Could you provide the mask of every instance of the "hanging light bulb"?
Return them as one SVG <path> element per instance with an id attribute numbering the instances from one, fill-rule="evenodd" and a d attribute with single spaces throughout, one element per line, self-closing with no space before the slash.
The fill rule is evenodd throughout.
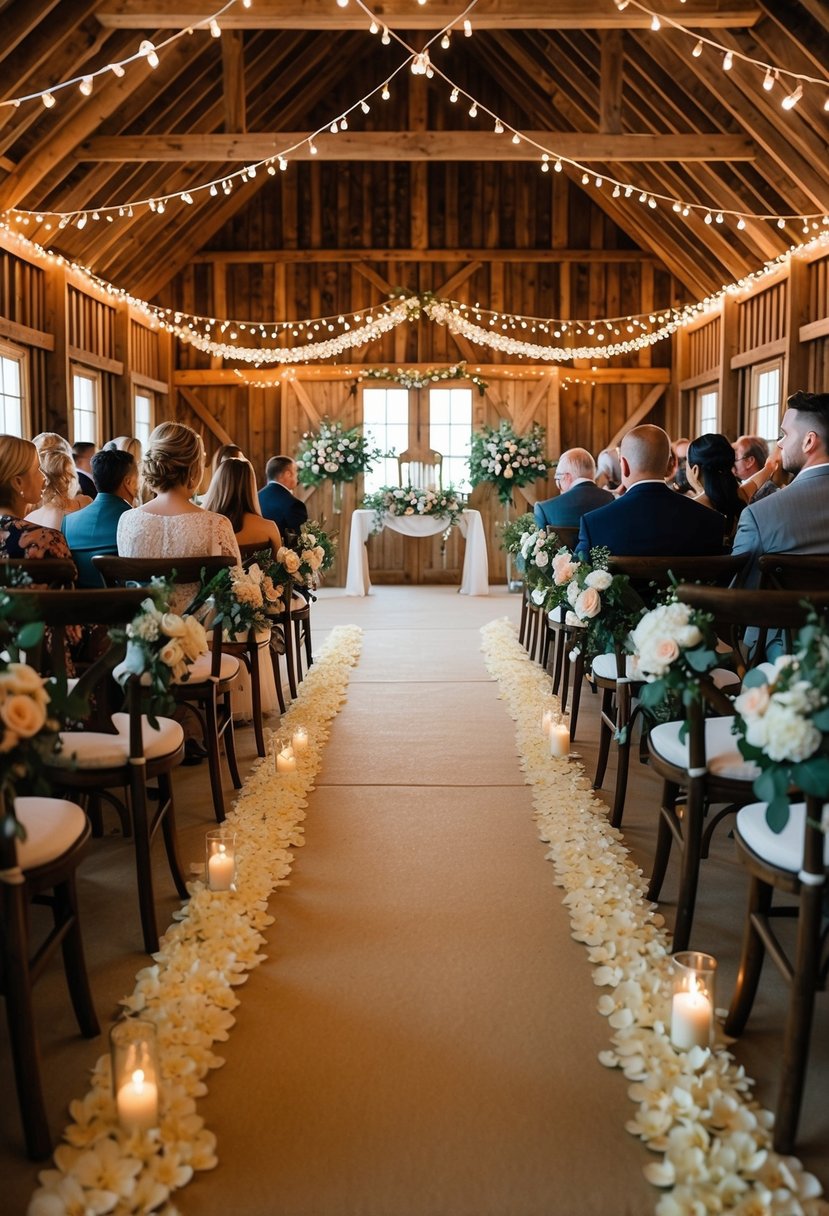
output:
<path id="1" fill-rule="evenodd" d="M 770 92 L 774 86 L 774 78 L 770 67 L 767 67 L 763 81 L 763 89 Z"/>
<path id="2" fill-rule="evenodd" d="M 87 222 L 87 218 L 86 214 L 82 213 L 77 220 L 77 227 L 80 231 L 85 227 Z"/>
<path id="3" fill-rule="evenodd" d="M 733 54 L 731 50 L 727 50 L 724 56 L 722 66 L 724 71 L 730 71 L 733 65 Z"/>
<path id="4" fill-rule="evenodd" d="M 215 18 L 211 18 L 209 24 L 209 28 L 212 38 L 221 38 L 221 28 L 218 22 Z"/>
<path id="5" fill-rule="evenodd" d="M 655 198 L 651 195 L 648 199 L 648 204 L 649 208 L 654 209 L 657 207 L 657 202 Z"/>
<path id="6" fill-rule="evenodd" d="M 617 182 L 614 187 L 612 194 L 612 198 L 618 198 L 621 194 L 621 188 Z"/>
<path id="7" fill-rule="evenodd" d="M 389 87 L 387 82 L 383 87 L 381 94 L 381 98 L 384 100 L 388 100 L 390 96 L 390 92 Z"/>
<path id="8" fill-rule="evenodd" d="M 472 25 L 470 19 L 465 19 L 463 25 L 463 30 L 465 37 L 472 37 Z"/>
<path id="9" fill-rule="evenodd" d="M 746 225 L 745 219 L 743 217 L 739 217 L 737 224 L 737 229 L 741 230 L 745 229 Z"/>
<path id="10" fill-rule="evenodd" d="M 590 179 L 589 174 L 585 171 L 582 175 L 581 181 L 583 185 L 589 184 Z"/>
<path id="11" fill-rule="evenodd" d="M 521 139 L 520 135 L 516 132 L 514 132 L 512 138 L 512 143 L 516 145 L 520 144 Z"/>
<path id="12" fill-rule="evenodd" d="M 107 66 L 108 68 L 116 77 L 122 78 L 125 74 L 125 70 L 121 64 L 122 63 L 114 63 Z"/>
<path id="13" fill-rule="evenodd" d="M 339 7 L 343 8 L 347 7 L 349 0 L 337 0 L 337 3 Z"/>
<path id="14" fill-rule="evenodd" d="M 503 133 L 504 129 L 503 124 L 500 119 L 501 118 L 496 118 L 494 126 L 494 133 L 499 134 Z"/>
<path id="15" fill-rule="evenodd" d="M 312 139 L 309 139 L 308 143 L 309 145 L 309 150 L 311 155 L 317 155 L 317 149 Z"/>
<path id="16" fill-rule="evenodd" d="M 47 91 L 41 95 L 41 100 L 43 105 L 46 109 L 50 109 L 54 107 L 56 103 L 54 95 L 51 92 Z"/>
<path id="17" fill-rule="evenodd" d="M 450 36 L 448 31 L 443 34 L 441 41 L 441 47 L 445 50 L 449 49 L 451 42 Z"/>
<path id="18" fill-rule="evenodd" d="M 347 130 L 348 128 L 347 116 L 344 115 L 340 121 L 340 127 L 341 131 L 343 130 Z"/>
<path id="19" fill-rule="evenodd" d="M 450 102 L 455 103 L 458 101 L 459 95 L 459 91 L 457 87 L 452 89 L 450 96 Z"/>
<path id="20" fill-rule="evenodd" d="M 144 39 L 139 46 L 139 55 L 145 57 L 149 66 L 153 69 L 157 68 L 159 63 L 159 59 L 153 43 L 149 40 Z"/>
<path id="21" fill-rule="evenodd" d="M 794 91 L 783 99 L 781 103 L 782 108 L 788 111 L 795 107 L 802 97 L 803 93 L 803 89 L 802 84 L 799 84 Z"/>
<path id="22" fill-rule="evenodd" d="M 650 29 L 655 32 L 661 30 L 661 23 L 660 19 L 658 15 L 654 13 L 651 20 Z"/>
<path id="23" fill-rule="evenodd" d="M 369 28 L 369 32 L 375 36 L 379 31 L 378 23 L 374 20 L 372 20 Z"/>
<path id="24" fill-rule="evenodd" d="M 718 224 L 722 224 L 724 221 L 724 217 L 722 213 L 718 212 L 715 218 L 715 222 Z"/>
<path id="25" fill-rule="evenodd" d="M 211 197 L 216 197 L 218 193 L 217 185 L 214 183 L 210 185 L 209 193 Z"/>
<path id="26" fill-rule="evenodd" d="M 474 118 L 477 117 L 478 112 L 476 102 L 473 100 L 468 112 L 470 117 Z"/>
<path id="27" fill-rule="evenodd" d="M 387 27 L 383 25 L 383 31 L 381 41 L 383 45 L 389 45 L 391 40 L 389 31 Z"/>
<path id="28" fill-rule="evenodd" d="M 703 42 L 700 38 L 695 45 L 692 51 L 692 57 L 701 57 L 703 50 Z"/>
<path id="29" fill-rule="evenodd" d="M 79 90 L 82 95 L 86 96 L 90 96 L 93 90 L 93 78 L 90 74 L 83 77 L 79 85 Z"/>
<path id="30" fill-rule="evenodd" d="M 364 99 L 361 103 L 361 109 L 364 115 L 370 113 L 370 106 Z"/>

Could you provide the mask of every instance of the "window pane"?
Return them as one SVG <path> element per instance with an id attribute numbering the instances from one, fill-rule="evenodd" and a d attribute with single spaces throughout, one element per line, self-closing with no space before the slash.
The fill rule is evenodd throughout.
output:
<path id="1" fill-rule="evenodd" d="M 0 357 L 0 432 L 22 437 L 23 433 L 23 410 L 22 369 L 23 359 L 3 353 Z"/>
<path id="2" fill-rule="evenodd" d="M 385 457 L 375 465 L 373 469 L 364 475 L 364 492 L 369 495 L 384 486 L 398 484 L 397 455 L 408 449 L 409 423 L 409 392 L 403 388 L 364 388 L 362 394 L 364 432 L 372 445 L 384 452 L 394 452 L 392 456 Z"/>
<path id="3" fill-rule="evenodd" d="M 135 396 L 134 403 L 134 435 L 142 443 L 142 447 L 146 446 L 151 432 L 152 408 L 152 397 L 146 393 L 138 391 Z"/>
<path id="4" fill-rule="evenodd" d="M 770 441 L 776 440 L 779 430 L 781 382 L 781 367 L 779 362 L 754 368 L 752 378 L 752 397 L 749 418 L 749 432 Z"/>
<path id="5" fill-rule="evenodd" d="M 718 414 L 718 390 L 708 388 L 697 391 L 697 434 L 717 433 L 719 429 Z"/>
<path id="6" fill-rule="evenodd" d="M 97 430 L 98 381 L 96 377 L 76 372 L 73 375 L 73 442 L 98 442 Z"/>
<path id="7" fill-rule="evenodd" d="M 443 455 L 442 479 L 444 487 L 452 485 L 458 490 L 468 494 L 471 490 L 468 462 L 472 429 L 472 389 L 463 387 L 453 388 L 434 388 L 429 391 L 429 411 L 430 415 L 429 446 Z"/>

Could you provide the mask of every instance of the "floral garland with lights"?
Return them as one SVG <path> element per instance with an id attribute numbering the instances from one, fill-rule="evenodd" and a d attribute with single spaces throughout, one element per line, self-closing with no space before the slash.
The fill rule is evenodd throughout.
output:
<path id="1" fill-rule="evenodd" d="M 618 831 L 609 826 L 605 806 L 593 795 L 580 764 L 550 758 L 548 741 L 539 732 L 542 709 L 549 701 L 549 677 L 527 656 L 509 622 L 500 619 L 482 629 L 485 662 L 516 725 L 516 739 L 526 782 L 531 786 L 536 820 L 570 915 L 573 937 L 586 945 L 595 984 L 604 990 L 597 1007 L 612 1029 L 613 1048 L 599 1054 L 601 1064 L 624 1071 L 637 1112 L 625 1128 L 663 1158 L 643 1167 L 647 1180 L 665 1191 L 656 1204 L 656 1216 L 690 1216 L 704 1212 L 742 1211 L 773 1216 L 818 1216 L 826 1211 L 820 1183 L 795 1157 L 777 1155 L 771 1147 L 772 1116 L 750 1096 L 750 1081 L 724 1045 L 680 1051 L 672 1046 L 669 1031 L 672 972 L 669 938 L 653 905 L 646 899 L 644 881 Z"/>
<path id="2" fill-rule="evenodd" d="M 383 487 L 365 498 L 362 508 L 375 511 L 374 533 L 382 531 L 384 514 L 391 514 L 397 516 L 433 516 L 446 517 L 447 523 L 446 532 L 457 523 L 463 511 L 463 507 L 454 488 L 450 485 L 446 490 L 409 486 L 402 487 Z"/>
<path id="3" fill-rule="evenodd" d="M 484 395 L 489 383 L 481 377 L 468 371 L 465 361 L 446 368 L 429 368 L 422 371 L 415 369 L 398 369 L 393 372 L 388 367 L 367 369 L 360 372 L 358 382 L 369 379 L 393 381 L 408 389 L 418 389 L 436 383 L 454 380 L 468 380 L 477 388 L 480 395 Z"/>
<path id="4" fill-rule="evenodd" d="M 299 482 L 305 486 L 318 486 L 329 480 L 335 483 L 349 483 L 370 469 L 382 456 L 380 450 L 372 447 L 360 426 L 346 428 L 339 422 L 322 421 L 317 432 L 305 432 L 296 456 Z"/>
<path id="5" fill-rule="evenodd" d="M 189 884 L 190 898 L 164 936 L 151 964 L 138 972 L 135 990 L 121 1001 L 125 1014 L 156 1022 L 162 1082 L 162 1109 L 158 1130 L 128 1133 L 120 1128 L 112 1094 L 109 1055 L 100 1056 L 92 1074 L 92 1087 L 84 1098 L 70 1103 L 71 1122 L 54 1154 L 55 1168 L 42 1171 L 28 1210 L 29 1216 L 53 1216 L 57 1212 L 113 1212 L 123 1216 L 158 1210 L 199 1171 L 216 1167 L 216 1138 L 196 1111 L 196 1099 L 206 1093 L 205 1076 L 224 1062 L 213 1052 L 214 1043 L 226 1041 L 235 1020 L 232 1011 L 240 1002 L 235 990 L 264 959 L 264 929 L 273 923 L 266 901 L 292 870 L 292 848 L 303 844 L 305 811 L 332 720 L 341 709 L 350 675 L 361 650 L 361 629 L 351 626 L 335 628 L 301 684 L 298 696 L 280 722 L 280 731 L 291 731 L 300 723 L 308 728 L 309 748 L 294 773 L 274 775 L 271 755 L 257 762 L 226 821 L 237 835 L 235 891 L 211 891 L 201 879 Z"/>
<path id="6" fill-rule="evenodd" d="M 546 476 L 548 467 L 543 454 L 545 434 L 544 428 L 535 423 L 527 435 L 519 436 L 507 420 L 502 420 L 497 428 L 486 425 L 472 436 L 469 463 L 471 485 L 474 487 L 483 482 L 489 482 L 494 485 L 501 501 L 506 504 L 511 503 L 513 488 L 526 485 L 535 480 Z"/>

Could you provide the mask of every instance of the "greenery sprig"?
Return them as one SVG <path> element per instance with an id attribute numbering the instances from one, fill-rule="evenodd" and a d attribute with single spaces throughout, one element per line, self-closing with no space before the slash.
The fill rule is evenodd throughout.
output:
<path id="1" fill-rule="evenodd" d="M 468 371 L 466 363 L 462 361 L 454 365 L 443 368 L 430 368 L 423 370 L 398 368 L 394 371 L 387 367 L 379 368 L 367 368 L 359 373 L 358 382 L 369 379 L 393 381 L 408 389 L 425 387 L 430 384 L 456 380 L 468 380 L 476 387 L 480 395 L 484 395 L 489 383 L 476 374 Z"/>

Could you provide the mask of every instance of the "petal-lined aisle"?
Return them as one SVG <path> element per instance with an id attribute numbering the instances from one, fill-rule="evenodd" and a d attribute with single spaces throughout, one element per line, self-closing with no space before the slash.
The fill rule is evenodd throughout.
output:
<path id="1" fill-rule="evenodd" d="M 325 595 L 315 607 L 315 630 L 347 618 L 364 628 L 363 653 L 332 735 L 305 825 L 307 841 L 288 890 L 279 895 L 267 961 L 258 969 L 240 1009 L 225 1068 L 213 1077 L 202 1109 L 221 1146 L 219 1169 L 197 1178 L 181 1197 L 181 1210 L 207 1216 L 222 1214 L 300 1216 L 623 1216 L 652 1211 L 654 1195 L 642 1176 L 642 1151 L 623 1129 L 629 1110 L 622 1078 L 597 1066 L 596 1055 L 606 1042 L 604 1021 L 593 1013 L 597 995 L 534 829 L 531 798 L 518 766 L 512 727 L 481 661 L 479 628 L 500 609 L 517 614 L 517 599 L 469 599 L 448 588 L 381 588 L 365 601 Z"/>

